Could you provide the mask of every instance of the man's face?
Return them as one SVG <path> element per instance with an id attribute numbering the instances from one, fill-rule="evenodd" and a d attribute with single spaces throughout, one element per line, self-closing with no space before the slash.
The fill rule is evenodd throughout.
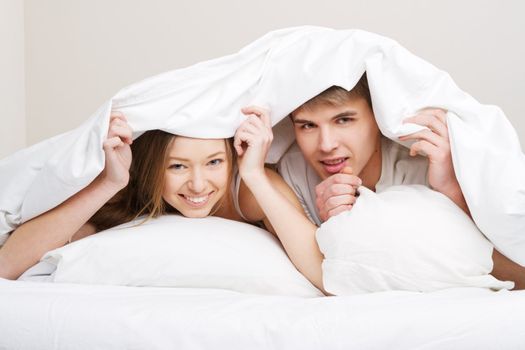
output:
<path id="1" fill-rule="evenodd" d="M 294 129 L 297 142 L 306 160 L 323 180 L 332 175 L 339 172 L 346 166 L 350 166 L 354 174 L 359 176 L 369 163 L 373 156 L 379 154 L 380 140 L 380 133 L 372 110 L 365 99 L 356 97 L 348 100 L 340 106 L 333 106 L 319 105 L 307 110 L 301 110 L 293 114 Z"/>

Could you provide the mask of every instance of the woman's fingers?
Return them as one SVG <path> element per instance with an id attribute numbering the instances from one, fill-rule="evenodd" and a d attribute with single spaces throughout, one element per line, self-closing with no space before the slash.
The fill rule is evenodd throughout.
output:
<path id="1" fill-rule="evenodd" d="M 128 144 L 132 144 L 133 140 L 132 138 L 133 132 L 131 128 L 127 122 L 127 119 L 121 112 L 115 111 L 110 115 L 110 120 L 108 134 L 108 138 L 111 138 L 117 136 L 121 138 L 123 142 Z"/>
<path id="2" fill-rule="evenodd" d="M 110 126 L 108 134 L 108 138 L 117 137 L 121 137 L 122 141 L 128 144 L 132 144 L 132 130 L 126 125 L 121 125 L 114 123 L 110 125 Z"/>
<path id="3" fill-rule="evenodd" d="M 252 114 L 259 118 L 263 123 L 265 126 L 271 128 L 271 123 L 270 112 L 266 109 L 261 107 L 255 106 L 249 106 L 241 109 L 241 112 L 246 115 Z"/>
<path id="4" fill-rule="evenodd" d="M 234 142 L 233 144 L 238 156 L 242 156 L 244 152 L 244 150 L 242 147 L 243 140 L 241 134 L 240 136 L 241 132 L 240 130 L 237 130 L 234 137 Z"/>
<path id="5" fill-rule="evenodd" d="M 261 128 L 256 125 L 255 125 L 252 123 L 243 123 L 241 126 L 241 130 L 255 135 L 260 134 L 261 134 L 262 131 Z"/>
<path id="6" fill-rule="evenodd" d="M 115 149 L 124 146 L 125 144 L 121 139 L 120 137 L 116 136 L 106 139 L 103 144 L 103 148 L 106 154 L 108 155 L 112 154 Z"/>

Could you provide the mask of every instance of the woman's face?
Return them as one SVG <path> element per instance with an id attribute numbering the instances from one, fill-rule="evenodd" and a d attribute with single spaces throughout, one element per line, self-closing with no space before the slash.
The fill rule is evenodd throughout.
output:
<path id="1" fill-rule="evenodd" d="M 174 208 L 186 217 L 199 218 L 209 216 L 216 203 L 225 195 L 228 188 L 228 177 L 231 166 L 226 150 L 225 139 L 199 139 L 176 136 L 168 151 L 168 158 L 163 191 L 163 199 Z"/>

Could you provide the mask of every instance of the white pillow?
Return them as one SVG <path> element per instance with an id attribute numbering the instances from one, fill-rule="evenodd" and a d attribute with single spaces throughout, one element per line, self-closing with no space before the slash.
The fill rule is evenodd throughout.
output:
<path id="1" fill-rule="evenodd" d="M 482 234 L 468 216 L 447 197 L 424 186 L 393 186 L 382 192 L 377 194 L 364 187 L 359 187 L 360 195 L 352 209 L 329 219 L 317 230 L 317 240 L 325 258 L 323 262 L 323 280 L 326 291 L 336 295 L 344 295 L 391 290 L 430 291 L 452 287 L 483 287 L 495 289 L 513 288 L 513 282 L 502 282 L 489 275 L 493 266 L 492 258 L 493 246 Z"/>
<path id="2" fill-rule="evenodd" d="M 138 286 L 222 288 L 247 293 L 285 295 L 313 297 L 324 295 L 295 269 L 277 239 L 267 231 L 249 224 L 213 217 L 198 219 L 187 218 L 177 215 L 166 215 L 137 226 L 131 226 L 139 221 L 130 223 L 104 231 L 47 253 L 42 259 L 42 263 L 52 263 L 56 265 L 56 270 L 51 279 L 57 282 Z"/>

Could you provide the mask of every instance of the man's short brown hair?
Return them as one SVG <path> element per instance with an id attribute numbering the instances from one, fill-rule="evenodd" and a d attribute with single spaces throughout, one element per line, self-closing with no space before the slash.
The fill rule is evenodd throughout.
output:
<path id="1" fill-rule="evenodd" d="M 367 102 L 371 109 L 372 108 L 372 104 L 366 73 L 366 71 L 357 83 L 354 88 L 349 91 L 339 86 L 332 86 L 309 100 L 295 110 L 291 114 L 292 116 L 299 111 L 312 109 L 318 106 L 339 106 L 347 102 L 348 100 L 356 98 L 364 98 Z"/>

